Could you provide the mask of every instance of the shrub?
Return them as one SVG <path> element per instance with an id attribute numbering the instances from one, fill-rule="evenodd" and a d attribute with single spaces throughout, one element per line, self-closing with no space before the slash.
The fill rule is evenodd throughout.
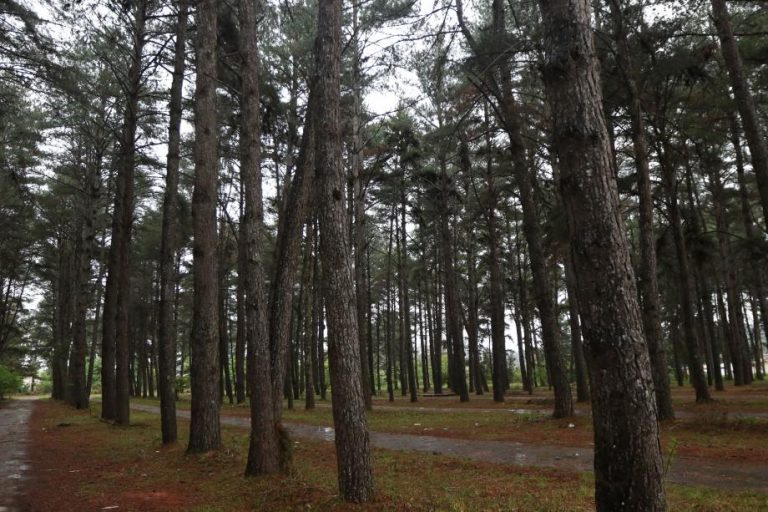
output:
<path id="1" fill-rule="evenodd" d="M 8 397 L 12 394 L 18 392 L 22 381 L 20 377 L 3 366 L 0 366 L 0 399 Z"/>

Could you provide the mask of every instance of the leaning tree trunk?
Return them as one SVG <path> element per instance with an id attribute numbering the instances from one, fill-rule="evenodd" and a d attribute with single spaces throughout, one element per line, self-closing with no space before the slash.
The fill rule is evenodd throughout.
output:
<path id="1" fill-rule="evenodd" d="M 764 223 L 768 224 L 768 146 L 762 126 L 758 117 L 754 102 L 745 73 L 725 0 L 711 0 L 713 20 L 720 39 L 723 58 L 728 72 L 736 103 L 741 119 L 751 156 L 753 169 L 757 180 L 761 203 L 764 214 Z"/>
<path id="2" fill-rule="evenodd" d="M 540 0 L 544 27 L 545 60 L 542 67 L 545 87 L 553 115 L 554 139 L 561 171 L 560 185 L 571 235 L 572 252 L 585 341 L 585 350 L 592 384 L 595 457 L 596 506 L 598 511 L 666 511 L 656 406 L 648 351 L 645 341 L 629 247 L 620 213 L 617 186 L 613 170 L 611 147 L 603 114 L 598 63 L 594 45 L 587 0 Z"/>
<path id="3" fill-rule="evenodd" d="M 181 0 L 178 7 L 173 78 L 171 85 L 169 136 L 162 228 L 160 267 L 160 294 L 158 328 L 158 345 L 159 359 L 158 392 L 160 400 L 162 442 L 166 444 L 177 442 L 177 431 L 175 397 L 175 384 L 176 358 L 174 310 L 176 282 L 175 254 L 178 248 L 178 192 L 180 153 L 180 127 L 183 110 L 182 101 L 185 61 L 188 14 L 187 0 Z"/>
<path id="4" fill-rule="evenodd" d="M 351 252 L 347 230 L 348 223 L 345 208 L 340 109 L 341 27 L 342 0 L 319 0 L 317 63 L 318 79 L 318 133 L 323 135 L 317 138 L 316 161 L 318 184 L 322 199 L 320 206 L 321 233 L 320 248 L 324 288 L 329 326 L 329 357 L 333 395 L 332 403 L 340 494 L 345 501 L 364 502 L 373 499 L 373 476 L 361 370 Z"/>
<path id="5" fill-rule="evenodd" d="M 306 220 L 315 164 L 315 145 L 317 96 L 315 84 L 316 76 L 311 81 L 303 133 L 295 172 L 279 220 L 276 259 L 276 268 L 270 291 L 269 331 L 271 343 L 271 354 L 274 418 L 277 423 L 281 421 L 283 388 L 287 370 L 294 290 L 297 279 L 301 248 L 300 244 L 302 226 Z M 290 462 L 288 450 L 282 453 L 286 467 Z"/>
<path id="6" fill-rule="evenodd" d="M 217 224 L 216 219 L 218 159 L 216 100 L 216 64 L 217 2 L 213 0 L 200 0 L 197 11 L 197 65 L 195 107 L 195 172 L 192 205 L 194 242 L 193 251 L 194 288 L 192 334 L 190 343 L 191 357 L 190 373 L 191 383 L 191 416 L 188 452 L 204 452 L 218 449 L 221 445 L 221 437 L 218 405 L 219 375 L 217 305 Z"/>
<path id="7" fill-rule="evenodd" d="M 625 82 L 625 90 L 628 96 L 631 132 L 637 176 L 639 201 L 640 249 L 640 274 L 638 284 L 640 293 L 644 331 L 650 354 L 659 419 L 664 420 L 674 417 L 665 349 L 661 329 L 655 238 L 653 223 L 653 199 L 651 185 L 648 146 L 645 131 L 645 124 L 635 73 L 632 65 L 626 30 L 622 12 L 623 0 L 610 0 L 611 15 L 613 19 L 613 36 L 617 47 L 616 54 L 617 62 Z"/>

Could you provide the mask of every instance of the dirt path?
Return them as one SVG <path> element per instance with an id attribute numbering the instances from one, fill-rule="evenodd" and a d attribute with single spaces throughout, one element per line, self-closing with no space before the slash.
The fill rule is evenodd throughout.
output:
<path id="1" fill-rule="evenodd" d="M 483 408 L 469 407 L 465 408 L 453 407 L 411 406 L 406 406 L 375 404 L 373 410 L 380 410 L 404 412 L 445 413 L 501 413 L 547 417 L 552 415 L 551 408 Z M 720 416 L 730 419 L 749 419 L 768 420 L 768 412 L 760 411 L 709 411 L 696 412 L 688 410 L 675 410 L 676 419 L 694 419 L 708 415 Z M 577 416 L 591 416 L 590 408 L 585 408 L 574 411 Z M 330 404 L 323 403 L 315 405 L 320 408 L 331 408 Z"/>
<path id="2" fill-rule="evenodd" d="M 548 467 L 579 472 L 591 471 L 593 467 L 592 450 L 581 447 L 548 446 L 528 443 L 493 441 L 478 441 L 451 439 L 437 437 L 371 432 L 371 443 L 375 448 L 423 452 L 507 465 Z M 673 458 L 667 476 L 669 482 L 739 491 L 753 491 L 768 493 L 768 468 L 764 465 L 728 463 L 724 461 L 679 456 Z M 333 441 L 335 431 L 331 428 L 296 424 L 286 424 L 294 437 Z M 243 417 L 221 416 L 222 424 L 245 428 L 249 427 L 250 419 Z M 133 409 L 159 415 L 159 407 L 147 405 L 131 404 Z M 182 418 L 189 418 L 189 410 L 180 410 L 176 413 Z"/>
<path id="3" fill-rule="evenodd" d="M 27 509 L 24 503 L 24 488 L 28 475 L 29 467 L 27 457 L 28 429 L 28 423 L 34 403 L 30 400 L 13 400 L 0 406 L 0 512 L 19 512 Z"/>

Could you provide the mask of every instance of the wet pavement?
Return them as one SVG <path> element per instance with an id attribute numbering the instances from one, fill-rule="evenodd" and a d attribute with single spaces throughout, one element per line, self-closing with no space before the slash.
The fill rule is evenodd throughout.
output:
<path id="1" fill-rule="evenodd" d="M 416 435 L 371 432 L 371 445 L 377 448 L 420 452 L 504 465 L 544 467 L 576 472 L 587 472 L 593 470 L 593 456 L 591 447 L 572 447 L 501 441 L 479 441 Z M 670 461 L 665 461 L 669 466 L 667 481 L 680 484 L 709 487 L 738 491 L 753 491 L 768 493 L 768 466 L 744 463 L 737 461 L 725 461 L 676 456 Z M 294 437 L 327 441 L 334 440 L 334 428 L 296 424 L 285 424 Z M 221 415 L 221 422 L 225 425 L 248 428 L 250 424 L 249 418 Z M 133 409 L 145 412 L 159 414 L 159 407 L 146 405 L 132 404 Z M 179 409 L 177 416 L 189 419 L 189 411 Z"/>
<path id="2" fill-rule="evenodd" d="M 24 489 L 28 476 L 29 468 L 27 456 L 28 432 L 28 424 L 34 403 L 29 400 L 13 400 L 0 405 L 0 512 L 20 512 L 28 509 L 24 503 Z"/>

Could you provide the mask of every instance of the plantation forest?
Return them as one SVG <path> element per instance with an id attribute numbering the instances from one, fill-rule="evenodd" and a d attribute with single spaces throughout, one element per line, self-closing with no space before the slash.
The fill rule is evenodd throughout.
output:
<path id="1" fill-rule="evenodd" d="M 0 511 L 269 511 L 296 510 L 464 511 L 768 511 L 768 4 L 751 0 L 0 0 Z"/>

